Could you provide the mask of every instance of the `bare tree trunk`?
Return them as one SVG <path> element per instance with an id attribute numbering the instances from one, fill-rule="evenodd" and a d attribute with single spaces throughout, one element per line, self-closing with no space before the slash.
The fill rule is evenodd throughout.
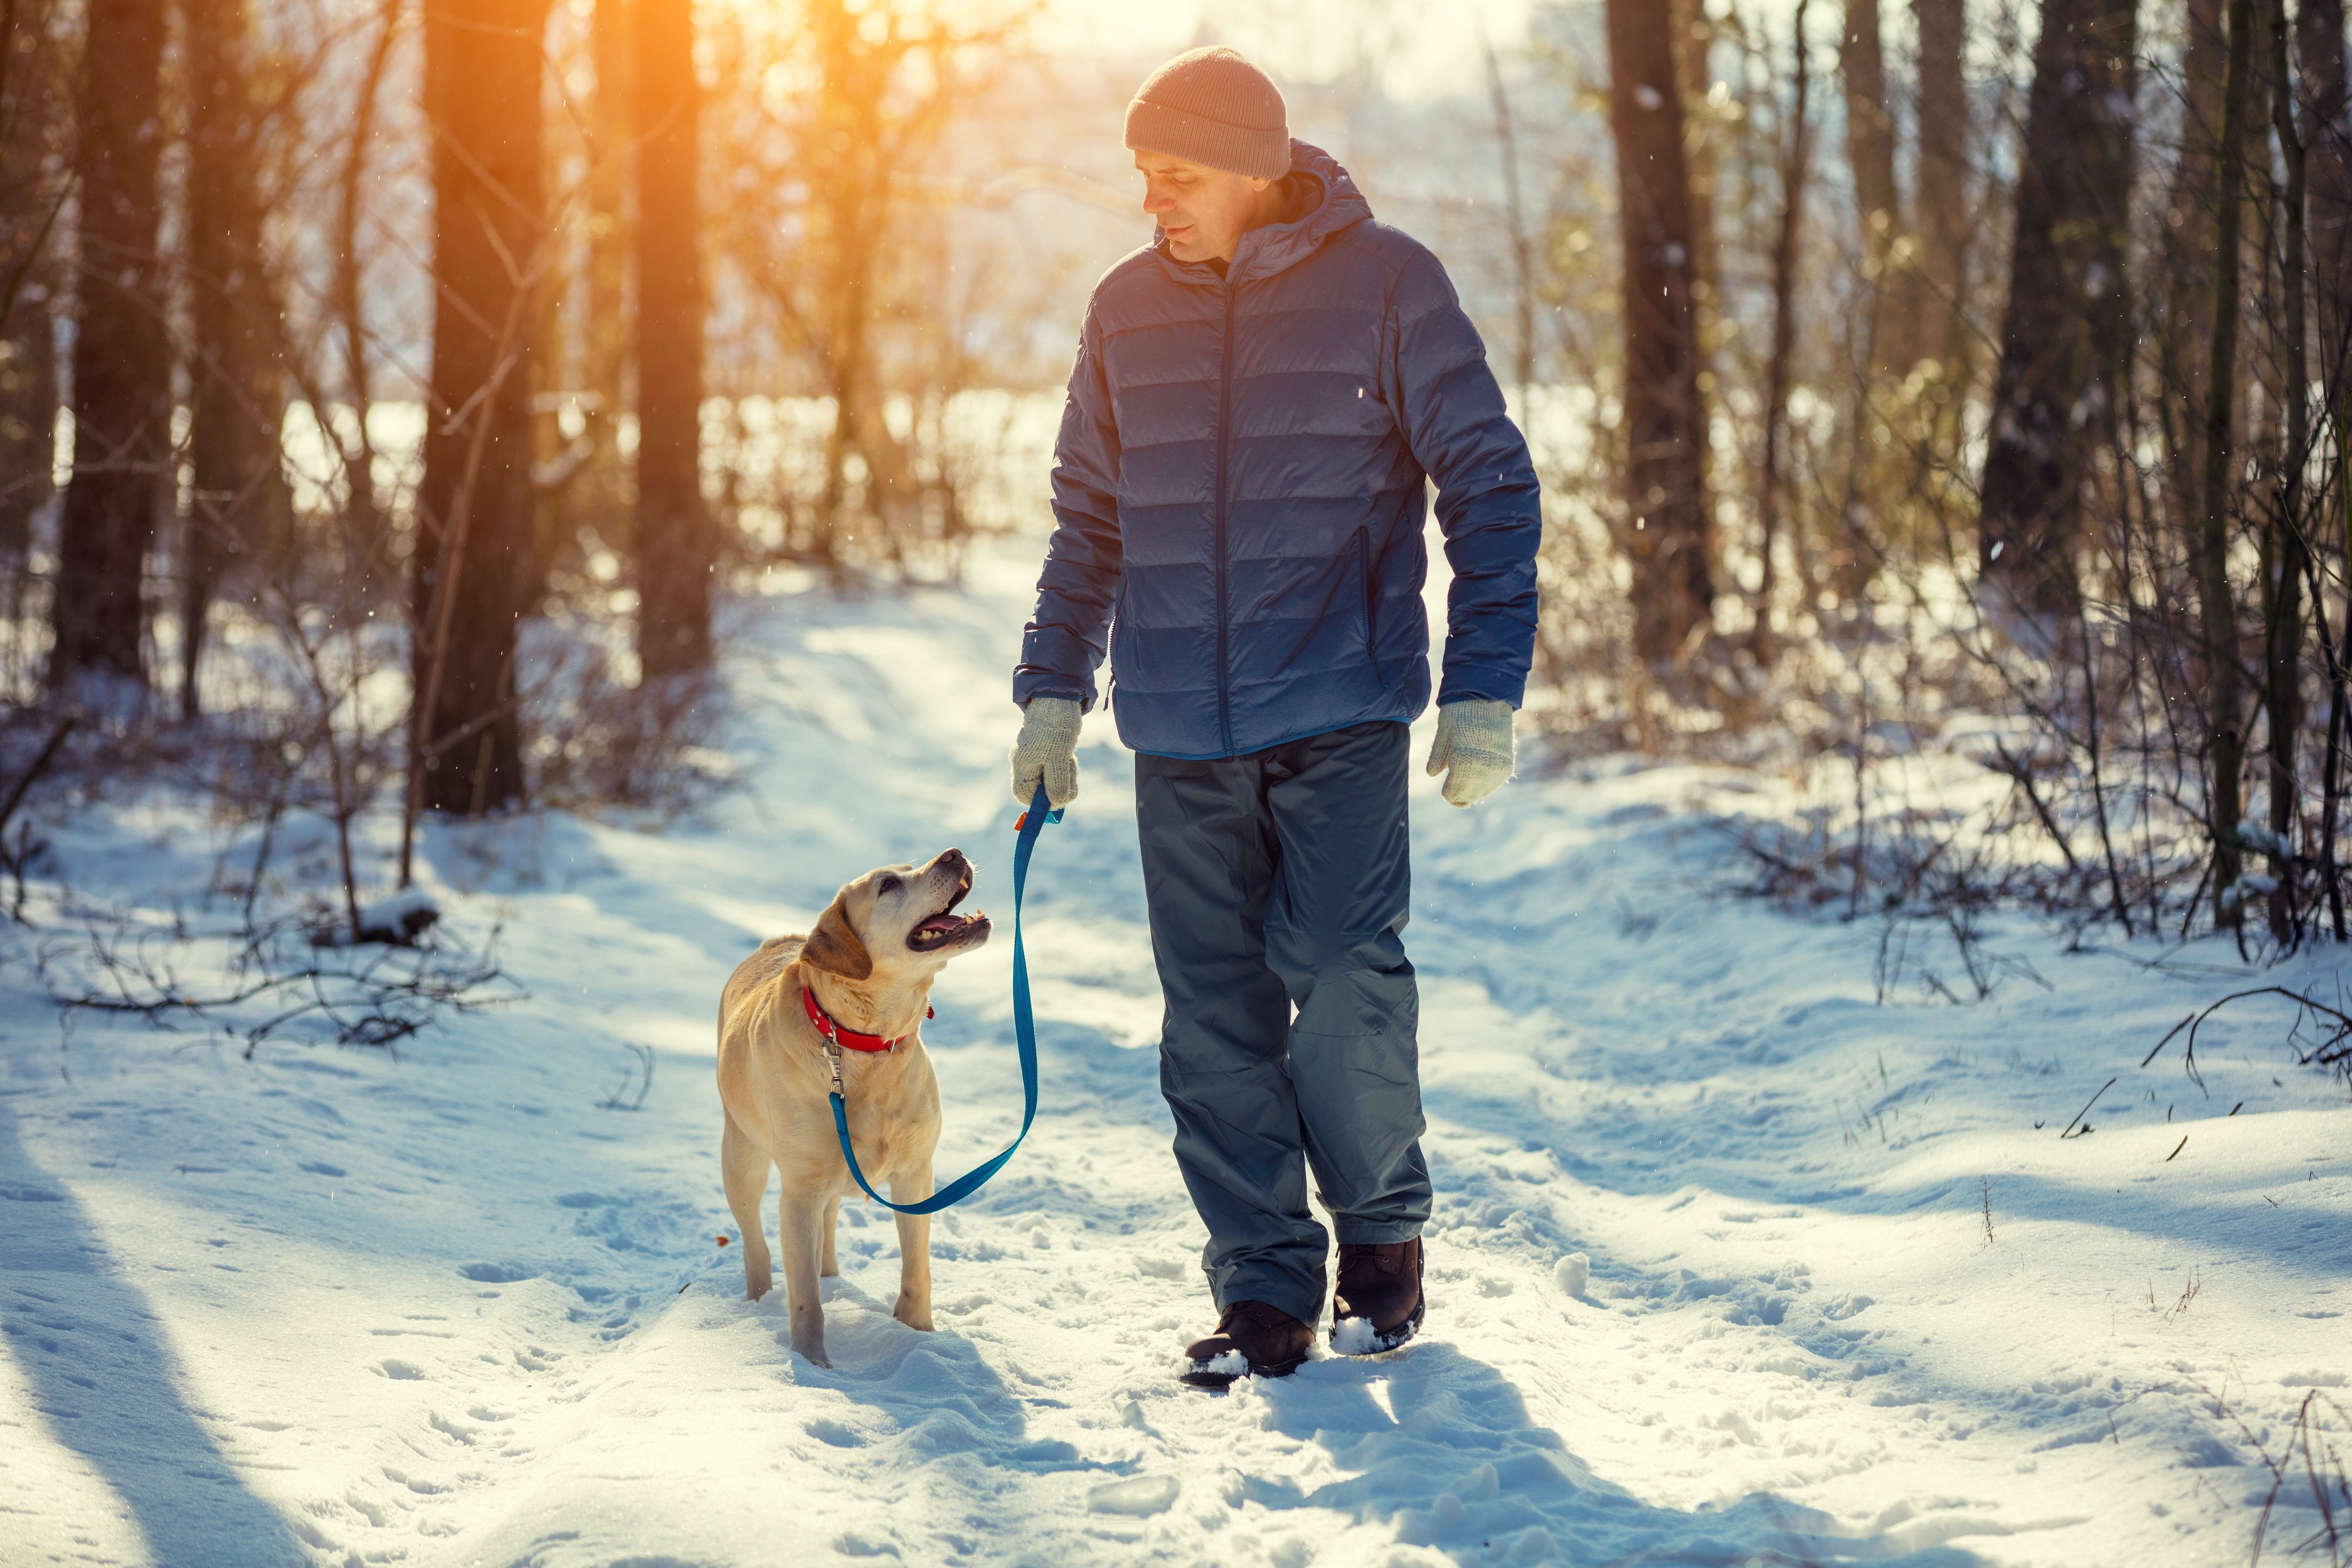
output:
<path id="1" fill-rule="evenodd" d="M 1895 172 L 1895 137 L 1887 94 L 1879 0 L 1845 0 L 1841 55 L 1846 111 L 1848 158 L 1853 175 L 1865 277 L 1870 286 L 1865 353 L 1858 365 L 1873 373 L 1906 371 L 1910 363 L 1908 326 L 1894 273 L 1902 261 L 1896 243 L 1906 227 Z"/>
<path id="2" fill-rule="evenodd" d="M 825 487 L 816 514 L 813 552 L 837 575 L 859 520 L 851 505 L 848 461 L 855 455 L 865 468 L 864 514 L 877 524 L 881 479 L 863 446 L 869 400 L 879 401 L 878 369 L 873 363 L 872 320 L 881 254 L 899 175 L 882 132 L 894 55 L 876 47 L 846 0 L 825 0 L 809 8 L 809 26 L 825 81 L 808 130 L 814 146 L 846 150 L 810 175 L 812 226 L 818 239 L 822 284 L 812 315 L 823 323 L 818 353 L 835 412 L 825 451 Z"/>
<path id="3" fill-rule="evenodd" d="M 197 716 L 198 678 L 211 603 L 224 576 L 286 545 L 271 525 L 283 518 L 279 462 L 282 398 L 276 330 L 278 315 L 260 241 L 262 205 L 257 181 L 257 123 L 248 63 L 249 24 L 244 0 L 184 0 L 190 92 L 188 211 L 193 359 L 189 458 L 192 480 L 182 565 L 180 707 L 184 720 Z"/>
<path id="4" fill-rule="evenodd" d="M 2159 350 L 2167 429 L 2175 443 L 2168 473 L 2169 502 L 2182 527 L 2193 531 L 2200 500 L 2205 355 L 2210 346 L 2213 276 L 2213 230 L 2208 207 L 2215 187 L 2214 149 L 2221 132 L 2221 87 L 2227 63 L 2220 0 L 2188 0 L 2183 15 L 2183 42 L 2179 70 L 2183 89 L 2181 141 L 2168 201 L 2164 243 L 2167 268 Z"/>
<path id="5" fill-rule="evenodd" d="M 1792 379 L 1798 258 L 1805 186 L 1809 174 L 1811 140 L 1810 51 L 1805 34 L 1810 0 L 1797 0 L 1793 19 L 1793 75 L 1790 127 L 1786 138 L 1781 175 L 1782 200 L 1772 259 L 1774 311 L 1770 346 L 1766 368 L 1765 446 L 1758 500 L 1762 563 L 1754 646 L 1759 662 L 1770 659 L 1769 611 L 1775 575 L 1773 557 L 1787 447 L 1787 407 Z"/>
<path id="6" fill-rule="evenodd" d="M 24 565 L 30 545 L 32 519 L 49 500 L 58 395 L 52 310 L 54 269 L 43 256 L 26 269 L 28 279 L 0 333 L 0 571 L 7 574 L 12 590 Z M 5 613 L 13 620 L 15 611 L 13 599 Z"/>
<path id="7" fill-rule="evenodd" d="M 1691 211 L 1690 276 L 1697 356 L 1697 380 L 1703 398 L 1716 387 L 1714 355 L 1721 342 L 1722 277 L 1716 216 L 1723 132 L 1707 105 L 1712 78 L 1710 58 L 1716 26 L 1704 0 L 1671 0 L 1676 69 L 1681 94 Z M 1702 480 L 1707 476 L 1706 453 L 1702 453 Z"/>
<path id="8" fill-rule="evenodd" d="M 2309 263 L 2315 283 L 2320 381 L 2338 396 L 2345 389 L 2347 360 L 2352 357 L 2352 123 L 2347 123 L 2346 26 L 2342 0 L 2300 0 L 2297 48 L 2307 172 Z"/>
<path id="9" fill-rule="evenodd" d="M 692 0 L 635 0 L 637 123 L 643 128 L 638 153 L 636 344 L 639 431 L 635 552 L 640 595 L 637 643 L 646 679 L 707 668 L 711 660 L 711 597 L 717 563 L 715 532 L 699 490 L 699 426 L 704 340 L 698 184 L 699 90 L 694 70 Z"/>
<path id="10" fill-rule="evenodd" d="M 56 217 L 66 184 L 64 129 L 69 120 L 48 11 L 29 14 L 9 8 L 0 27 L 0 615 L 14 631 L 30 546 L 32 520 L 49 500 L 59 390 L 53 330 L 61 275 Z"/>
<path id="11" fill-rule="evenodd" d="M 2127 369 L 2128 295 L 2126 282 L 2136 14 L 2133 0 L 2047 0 L 2042 6 L 2018 186 L 2011 279 L 1981 489 L 1980 574 L 2021 606 L 2041 612 L 2069 611 L 2074 596 L 2073 551 L 2085 530 L 2084 507 L 2097 434 L 2107 427 Z"/>
<path id="12" fill-rule="evenodd" d="M 1943 363 L 1947 382 L 1965 382 L 1971 338 L 1965 315 L 1969 259 L 1977 226 L 1968 200 L 1969 161 L 1972 149 L 1971 116 L 1963 63 L 1967 27 L 1965 0 L 1912 0 L 1917 36 L 1917 163 L 1915 212 L 1921 245 L 1919 270 L 1932 299 L 1926 302 L 1919 348 Z"/>
<path id="13" fill-rule="evenodd" d="M 1624 536 L 1633 570 L 1634 647 L 1641 658 L 1654 661 L 1675 658 L 1709 619 L 1714 595 L 1705 469 L 1707 416 L 1697 380 L 1699 355 L 1692 285 L 1694 234 L 1683 135 L 1684 119 L 1668 8 L 1647 0 L 1607 0 L 1607 22 L 1612 73 L 1611 114 L 1617 153 L 1624 256 L 1625 381 L 1623 422 L 1632 531 Z"/>
<path id="14" fill-rule="evenodd" d="M 2310 538 L 2336 540 L 2352 563 L 2352 471 L 2341 455 L 2352 428 L 2352 123 L 2347 123 L 2345 19 L 2341 0 L 2303 0 L 2298 10 L 2297 52 L 2306 156 L 2308 252 L 2316 321 L 2317 375 L 2325 393 L 2321 419 L 2332 426 L 2337 456 L 2333 468 L 2337 484 L 2312 499 Z M 2343 780 L 2347 627 L 2340 631 L 2330 664 L 2330 710 L 2323 772 L 2323 822 L 2318 858 L 2336 938 L 2345 940 L 2346 925 L 2336 851 L 2336 833 Z M 2326 616 L 2315 583 L 2313 609 L 2326 647 Z M 2347 585 L 2347 619 L 2352 621 L 2352 585 Z"/>
<path id="15" fill-rule="evenodd" d="M 2304 138 L 2297 132 L 2286 42 L 2290 28 L 2283 0 L 2268 0 L 2263 30 L 2271 65 L 2273 121 L 2285 172 L 2281 264 L 2283 310 L 2281 386 L 2285 412 L 2285 448 L 2280 468 L 2275 531 L 2276 577 L 2266 626 L 2269 749 L 2269 823 L 2274 847 L 2272 872 L 2276 883 L 2269 901 L 2272 933 L 2283 943 L 2292 939 L 2298 925 L 2292 848 L 2299 799 L 2297 750 L 2303 715 L 2301 659 L 2303 626 L 2300 595 L 2309 540 L 2305 514 L 2303 479 L 2311 451 L 2306 363 L 2305 239 L 2306 162 Z"/>
<path id="16" fill-rule="evenodd" d="M 627 198 L 635 129 L 630 0 L 596 0 L 591 40 L 596 85 L 592 107 L 593 162 L 586 182 L 588 247 L 585 282 L 583 389 L 592 396 L 584 419 L 584 435 L 595 444 L 582 479 L 587 520 L 617 545 L 627 482 L 616 439 L 625 404 L 628 335 L 625 310 L 630 235 Z"/>
<path id="17" fill-rule="evenodd" d="M 577 386 L 577 367 L 571 365 L 568 299 L 572 289 L 574 249 L 567 236 L 551 237 L 534 279 L 525 329 L 530 340 L 525 353 L 532 373 L 531 459 L 533 505 L 527 552 L 515 585 L 526 617 L 535 614 L 547 597 L 550 571 L 576 529 L 570 503 L 569 442 L 563 434 L 561 401 L 548 394 Z M 543 189 L 562 189 L 567 183 L 563 170 L 576 153 L 572 146 L 559 147 L 542 124 L 541 173 Z"/>
<path id="18" fill-rule="evenodd" d="M 169 467 L 168 348 L 163 330 L 157 167 L 163 135 L 158 90 L 165 24 L 163 0 L 89 0 L 80 89 L 79 318 L 73 367 L 76 451 L 63 513 L 48 679 L 53 689 L 68 690 L 86 676 L 110 677 L 143 691 L 143 568 L 164 498 Z"/>
<path id="19" fill-rule="evenodd" d="M 829 306 L 833 323 L 824 342 L 829 391 L 835 404 L 835 418 L 826 447 L 826 485 L 819 506 L 817 553 L 826 566 L 837 574 L 844 566 L 843 546 L 853 541 L 856 520 L 849 504 L 848 459 L 858 455 L 866 395 L 868 323 L 866 319 L 867 271 L 872 255 L 864 237 L 843 226 L 834 238 Z M 866 476 L 867 511 L 871 512 L 876 484 L 869 464 Z"/>
<path id="20" fill-rule="evenodd" d="M 398 36 L 402 0 L 383 0 L 381 26 L 362 77 L 339 182 L 335 225 L 336 263 L 331 286 L 343 362 L 344 395 L 349 400 L 351 426 L 344 439 L 344 466 L 349 489 L 348 513 L 361 571 L 372 576 L 388 564 L 390 545 L 386 516 L 374 487 L 374 449 L 368 422 L 373 396 L 369 349 L 372 339 L 365 310 L 366 288 L 365 259 L 361 238 L 369 155 L 373 148 L 382 85 Z"/>
<path id="21" fill-rule="evenodd" d="M 26 619 L 34 522 L 53 502 L 55 437 L 61 392 L 55 343 L 57 319 L 66 310 L 61 214 L 71 188 L 69 57 L 55 9 L 9 3 L 0 12 L 0 690 L 9 700 L 23 700 L 37 639 Z"/>
<path id="22" fill-rule="evenodd" d="M 425 16 L 425 107 L 434 139 L 436 323 L 424 479 L 419 491 L 414 589 L 416 707 L 413 723 L 413 798 L 424 808 L 473 816 L 519 800 L 523 787 L 516 705 L 517 629 L 531 551 L 530 300 L 546 249 L 541 189 L 541 76 L 545 0 L 478 0 L 465 12 L 429 5 Z"/>
<path id="23" fill-rule="evenodd" d="M 2242 780 L 2243 747 L 2240 662 L 2235 605 L 2228 574 L 2230 490 L 2238 336 L 2241 214 L 2244 187 L 2243 148 L 2252 51 L 2252 0 L 2228 0 L 2227 56 L 2217 166 L 2212 329 L 2207 374 L 2200 519 L 2197 560 L 2205 643 L 2210 746 L 2209 829 L 2214 847 L 2215 921 L 2220 928 L 2240 925 Z"/>

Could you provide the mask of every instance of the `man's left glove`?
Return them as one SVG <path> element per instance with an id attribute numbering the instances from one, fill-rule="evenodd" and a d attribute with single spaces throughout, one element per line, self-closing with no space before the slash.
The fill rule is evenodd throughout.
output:
<path id="1" fill-rule="evenodd" d="M 1081 723 L 1081 706 L 1076 700 L 1037 695 L 1025 703 L 1024 722 L 1012 752 L 1012 792 L 1017 803 L 1025 809 L 1032 802 L 1042 777 L 1050 806 L 1058 809 L 1074 800 L 1078 789 L 1075 752 Z"/>
<path id="2" fill-rule="evenodd" d="M 1514 761 L 1513 709 L 1502 700 L 1471 699 L 1440 707 L 1437 730 L 1425 769 L 1432 777 L 1444 773 L 1444 797 L 1454 805 L 1466 807 L 1485 800 L 1512 775 Z"/>

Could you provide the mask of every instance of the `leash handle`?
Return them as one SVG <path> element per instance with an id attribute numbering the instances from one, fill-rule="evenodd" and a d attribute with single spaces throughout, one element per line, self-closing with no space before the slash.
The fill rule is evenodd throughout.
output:
<path id="1" fill-rule="evenodd" d="M 1022 910 L 1030 858 L 1045 825 L 1062 822 L 1063 810 L 1050 807 L 1042 778 L 1030 805 L 1018 820 L 1013 862 L 1013 999 L 1016 1047 L 1024 1081 L 1024 1113 L 1019 1132 L 1004 1151 L 916 1204 L 896 1205 L 877 1192 L 858 1165 L 850 1137 L 836 1057 L 829 1099 L 840 1148 L 852 1176 L 870 1199 L 897 1213 L 925 1216 L 959 1203 L 987 1183 L 1013 1156 L 1027 1135 L 1037 1111 L 1039 1087 L 1035 1035 L 1022 927 Z"/>

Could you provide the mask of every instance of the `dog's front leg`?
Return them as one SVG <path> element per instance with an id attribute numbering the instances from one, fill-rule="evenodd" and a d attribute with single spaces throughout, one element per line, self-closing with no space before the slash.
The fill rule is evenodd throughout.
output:
<path id="1" fill-rule="evenodd" d="M 815 1365 L 830 1367 L 824 1346 L 823 1309 L 819 1285 L 821 1247 L 819 1229 L 829 1205 L 809 1194 L 784 1192 L 780 1206 L 780 1250 L 788 1297 L 791 1348 Z"/>
<path id="2" fill-rule="evenodd" d="M 822 1244 L 820 1276 L 825 1278 L 837 1278 L 839 1273 L 836 1256 L 835 1235 L 841 1199 L 837 1194 L 825 1205 L 822 1226 Z"/>
<path id="3" fill-rule="evenodd" d="M 895 1218 L 901 1252 L 901 1284 L 893 1317 L 911 1328 L 925 1331 L 932 1331 L 930 1260 L 929 1255 L 929 1216 L 899 1215 Z M 900 1204 L 914 1204 L 931 1195 L 934 1187 L 928 1160 L 901 1177 L 894 1176 L 891 1185 L 892 1201 Z"/>

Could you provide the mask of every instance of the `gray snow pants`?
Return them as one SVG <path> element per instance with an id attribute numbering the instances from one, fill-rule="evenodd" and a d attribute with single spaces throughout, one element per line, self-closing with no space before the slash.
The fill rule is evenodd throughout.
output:
<path id="1" fill-rule="evenodd" d="M 1431 1211 L 1431 1187 L 1418 1141 L 1424 1126 L 1418 1087 L 1416 980 L 1401 942 L 1409 905 L 1405 723 L 1375 721 L 1232 759 L 1189 761 L 1140 754 L 1135 759 L 1139 837 L 1152 942 L 1165 1002 L 1160 1082 L 1175 1120 L 1174 1156 L 1210 1237 L 1202 1259 L 1217 1306 L 1256 1299 L 1314 1323 L 1326 1300 L 1328 1237 L 1307 1206 L 1307 1166 L 1343 1244 L 1391 1243 L 1418 1237 Z"/>

